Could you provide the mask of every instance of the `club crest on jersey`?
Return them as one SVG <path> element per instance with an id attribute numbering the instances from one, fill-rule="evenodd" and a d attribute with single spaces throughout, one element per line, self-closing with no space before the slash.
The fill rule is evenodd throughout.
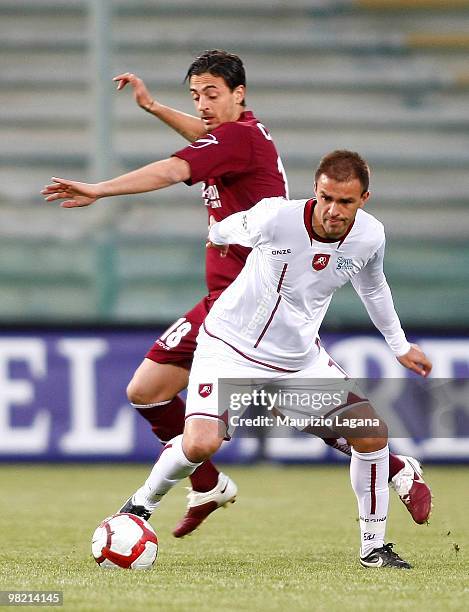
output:
<path id="1" fill-rule="evenodd" d="M 209 383 L 211 384 L 199 384 L 198 391 L 199 395 L 204 398 L 209 396 L 212 392 L 213 388 L 213 384 Z"/>
<path id="2" fill-rule="evenodd" d="M 314 255 L 312 262 L 312 266 L 314 270 L 318 271 L 322 270 L 328 265 L 330 258 L 330 254 L 326 254 L 318 253 Z"/>
<path id="3" fill-rule="evenodd" d="M 209 146 L 213 144 L 219 144 L 219 143 L 215 135 L 208 133 L 208 134 L 197 140 L 189 145 L 192 148 L 198 149 L 203 148 Z"/>

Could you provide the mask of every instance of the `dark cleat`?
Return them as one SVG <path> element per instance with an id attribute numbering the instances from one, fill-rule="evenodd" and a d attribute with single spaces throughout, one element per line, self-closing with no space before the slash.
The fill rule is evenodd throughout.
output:
<path id="1" fill-rule="evenodd" d="M 140 517 L 145 520 L 149 520 L 151 516 L 152 512 L 143 506 L 141 505 L 135 505 L 133 502 L 133 496 L 128 499 L 121 509 L 120 508 L 119 513 L 126 513 L 135 515 Z"/>
<path id="2" fill-rule="evenodd" d="M 383 547 L 374 549 L 365 557 L 360 557 L 360 561 L 361 565 L 368 568 L 387 567 L 392 567 L 402 569 L 411 569 L 411 565 L 400 557 L 397 553 L 392 550 L 393 547 L 393 543 L 387 543 Z"/>

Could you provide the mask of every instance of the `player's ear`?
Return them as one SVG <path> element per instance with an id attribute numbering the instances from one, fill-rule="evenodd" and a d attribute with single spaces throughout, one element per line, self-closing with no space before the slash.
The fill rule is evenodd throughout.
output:
<path id="1" fill-rule="evenodd" d="M 370 193 L 371 192 L 367 191 L 363 193 L 361 197 L 360 208 L 363 208 L 366 202 L 369 198 L 370 197 Z"/>
<path id="2" fill-rule="evenodd" d="M 246 89 L 244 85 L 238 85 L 233 91 L 233 92 L 235 96 L 235 102 L 238 104 L 242 104 L 245 98 L 246 93 Z"/>

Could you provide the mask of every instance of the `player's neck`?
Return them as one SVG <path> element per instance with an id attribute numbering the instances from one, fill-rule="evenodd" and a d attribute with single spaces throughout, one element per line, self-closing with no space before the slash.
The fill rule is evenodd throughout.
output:
<path id="1" fill-rule="evenodd" d="M 240 107 L 236 109 L 235 118 L 234 116 L 233 121 L 238 121 L 242 115 L 247 109 L 244 107 L 240 106 Z"/>

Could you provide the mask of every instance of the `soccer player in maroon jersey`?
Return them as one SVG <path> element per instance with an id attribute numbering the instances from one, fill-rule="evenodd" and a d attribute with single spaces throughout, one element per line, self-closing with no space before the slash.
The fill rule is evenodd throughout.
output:
<path id="1" fill-rule="evenodd" d="M 88 184 L 56 178 L 42 192 L 47 201 L 64 200 L 61 205 L 66 208 L 87 206 L 104 197 L 146 192 L 161 189 L 180 182 L 190 185 L 203 181 L 203 199 L 209 215 L 219 221 L 235 212 L 248 209 L 265 197 L 289 196 L 283 165 L 268 131 L 245 106 L 246 79 L 242 61 L 236 55 L 213 49 L 195 59 L 186 74 L 198 118 L 160 104 L 150 96 L 143 82 L 129 72 L 115 77 L 120 90 L 128 83 L 132 86 L 138 104 L 177 131 L 191 143 L 168 158 L 110 180 L 95 184 Z M 206 276 L 208 293 L 196 306 L 179 318 L 156 341 L 136 371 L 127 389 L 130 402 L 150 424 L 155 434 L 163 443 L 182 433 L 184 426 L 185 405 L 178 393 L 186 388 L 199 328 L 214 301 L 236 277 L 244 265 L 249 249 L 233 244 L 225 256 L 213 249 L 206 249 Z M 211 462 L 207 460 L 192 475 L 188 511 L 173 533 L 178 538 L 192 531 L 215 509 L 234 500 L 237 490 L 235 483 L 227 476 L 219 472 Z M 430 491 L 422 504 L 421 495 L 417 499 L 412 489 L 414 472 L 402 459 L 390 454 L 390 478 L 403 471 L 409 472 L 404 489 L 398 493 L 417 522 L 425 522 L 430 510 Z M 348 445 L 334 440 L 326 441 L 343 452 L 350 452 Z"/>
<path id="2" fill-rule="evenodd" d="M 224 51 L 214 50 L 205 53 L 194 60 L 187 73 L 191 94 L 199 117 L 194 117 L 162 105 L 151 99 L 142 81 L 129 73 L 116 76 L 119 90 L 129 82 L 135 90 L 137 101 L 142 107 L 173 127 L 191 143 L 168 159 L 159 161 L 112 180 L 92 185 L 57 179 L 44 190 L 48 200 L 64 199 L 63 207 L 86 206 L 105 196 L 146 192 L 183 182 L 190 185 L 203 181 L 203 200 L 209 214 L 219 221 L 235 212 L 250 208 L 262 198 L 288 195 L 285 173 L 281 161 L 269 132 L 245 106 L 246 81 L 244 67 L 239 57 Z M 167 441 L 184 431 L 185 404 L 177 394 L 186 388 L 199 328 L 214 301 L 239 273 L 244 264 L 250 249 L 234 245 L 224 258 L 214 249 L 207 249 L 206 266 L 207 295 L 188 312 L 184 314 L 157 339 L 136 371 L 127 389 L 130 402 L 150 424 L 155 435 L 162 441 Z M 173 534 L 179 537 L 193 531 L 210 512 L 234 499 L 237 491 L 236 484 L 207 460 L 191 477 L 192 490 L 189 496 L 189 509 L 182 522 L 176 528 Z"/>

